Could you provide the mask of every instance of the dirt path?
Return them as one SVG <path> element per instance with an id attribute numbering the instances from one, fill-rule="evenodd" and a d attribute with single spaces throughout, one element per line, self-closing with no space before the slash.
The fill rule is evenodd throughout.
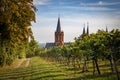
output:
<path id="1" fill-rule="evenodd" d="M 25 67 L 28 67 L 30 62 L 30 58 L 27 58 L 27 63 L 26 61 Z"/>
<path id="2" fill-rule="evenodd" d="M 28 67 L 30 62 L 30 58 L 24 58 L 22 59 L 21 59 L 17 66 L 14 68 L 17 68 L 21 66 L 21 64 L 22 66 L 24 62 L 25 62 L 24 66 L 27 67 Z"/>
<path id="3" fill-rule="evenodd" d="M 19 66 L 27 59 L 25 58 L 21 59 L 21 60 L 15 68 L 21 67 Z"/>

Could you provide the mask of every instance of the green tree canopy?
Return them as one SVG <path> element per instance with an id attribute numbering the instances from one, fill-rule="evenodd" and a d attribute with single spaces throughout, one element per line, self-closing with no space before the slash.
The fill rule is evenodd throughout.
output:
<path id="1" fill-rule="evenodd" d="M 34 21 L 35 23 L 35 11 L 37 10 L 33 4 L 33 0 L 0 0 L 0 46 L 1 44 L 0 49 L 0 55 L 3 55 L 0 58 L 1 61 L 0 65 L 4 65 L 6 64 L 8 60 L 7 61 L 5 60 L 9 57 L 8 56 L 12 57 L 10 56 L 15 56 L 17 53 L 17 47 L 18 49 L 20 45 L 24 45 L 24 47 L 28 47 L 27 46 L 29 39 L 30 36 L 33 40 L 32 31 L 30 27 L 31 25 L 31 21 Z"/>

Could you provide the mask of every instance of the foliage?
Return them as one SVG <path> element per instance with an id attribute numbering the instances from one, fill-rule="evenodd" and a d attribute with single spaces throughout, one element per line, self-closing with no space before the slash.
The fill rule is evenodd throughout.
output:
<path id="1" fill-rule="evenodd" d="M 93 75 L 95 75 L 97 69 L 97 71 L 100 76 L 101 72 L 99 65 L 99 61 L 101 60 L 110 61 L 110 62 L 109 66 L 111 67 L 111 71 L 116 73 L 117 75 L 118 71 L 116 63 L 120 60 L 120 30 L 118 29 L 114 30 L 114 28 L 112 31 L 108 32 L 102 30 L 98 30 L 98 32 L 96 33 L 88 34 L 84 34 L 80 37 L 79 38 L 75 38 L 75 42 L 71 43 L 67 45 L 54 47 L 49 49 L 45 52 L 40 55 L 40 56 L 52 61 L 58 62 L 69 67 L 71 65 L 75 68 L 73 69 L 81 68 L 81 64 L 82 66 L 82 72 L 87 72 L 88 70 L 89 65 L 88 65 L 91 60 L 93 64 L 92 66 L 93 70 Z"/>
<path id="2" fill-rule="evenodd" d="M 41 51 L 41 49 L 38 43 L 39 42 L 34 41 L 36 40 L 31 40 L 29 43 L 29 44 L 26 57 L 28 57 L 39 56 Z"/>
<path id="3" fill-rule="evenodd" d="M 44 59 L 37 56 L 38 57 L 34 57 L 30 58 L 30 63 L 28 67 L 26 67 L 24 66 L 28 63 L 27 62 L 25 59 L 22 64 L 17 68 L 10 67 L 10 69 L 6 68 L 0 68 L 0 80 L 24 80 L 22 79 L 27 80 L 116 80 L 116 76 L 113 74 L 106 73 L 106 71 L 110 72 L 109 68 L 111 67 L 108 66 L 101 66 L 101 70 L 103 74 L 101 75 L 94 75 L 93 77 L 92 72 L 92 71 L 90 67 L 87 69 L 91 71 L 85 73 L 81 73 L 81 69 L 72 70 L 72 67 L 68 68 L 67 66 L 63 66 L 62 64 L 59 64 L 55 62 L 51 62 L 47 61 Z M 100 64 L 104 63 L 109 64 L 109 62 L 102 61 L 98 64 Z M 92 63 L 88 63 L 91 65 L 92 65 Z M 20 59 L 18 62 L 15 63 L 19 63 Z M 13 64 L 10 66 L 14 65 L 16 64 Z M 120 70 L 120 65 L 119 68 Z"/>
<path id="4" fill-rule="evenodd" d="M 32 40 L 33 38 L 32 31 L 30 27 L 28 26 L 31 26 L 31 21 L 35 21 L 35 13 L 36 9 L 34 5 L 33 4 L 33 0 L 0 0 L 0 55 L 4 55 L 3 56 L 0 61 L 0 66 L 3 66 L 7 64 L 10 64 L 16 56 L 18 53 L 16 52 L 19 52 L 19 46 L 23 45 L 25 49 L 27 49 L 28 41 L 30 36 Z M 10 60 L 11 62 L 9 62 Z"/>

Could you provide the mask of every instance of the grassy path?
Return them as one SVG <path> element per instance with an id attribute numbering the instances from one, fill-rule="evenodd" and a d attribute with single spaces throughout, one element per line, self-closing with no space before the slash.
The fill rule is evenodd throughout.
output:
<path id="1" fill-rule="evenodd" d="M 29 59 L 27 60 L 29 61 L 23 60 L 19 63 L 18 62 L 19 66 L 18 68 L 10 69 L 0 69 L 0 80 L 17 80 L 15 79 L 20 80 L 56 80 L 60 79 L 62 80 L 66 78 L 66 74 L 65 74 L 64 69 L 62 73 L 62 69 L 61 69 L 57 67 L 56 68 L 57 64 L 51 63 L 44 60 L 38 57 L 33 57 L 35 58 Z M 28 63 L 25 65 L 29 67 L 21 67 L 24 63 Z"/>
<path id="2" fill-rule="evenodd" d="M 21 66 L 19 65 L 23 65 L 21 64 L 27 59 L 25 58 L 24 58 L 20 60 L 18 64 L 15 68 L 19 68 Z"/>
<path id="3" fill-rule="evenodd" d="M 27 58 L 27 63 L 26 61 L 25 67 L 28 67 L 30 63 L 30 58 Z"/>
<path id="4" fill-rule="evenodd" d="M 31 68 L 34 70 L 31 78 L 33 80 L 60 80 L 61 79 L 62 80 L 67 78 L 67 76 L 65 72 L 64 73 L 64 69 L 59 68 L 58 65 L 58 64 L 46 61 L 38 57 L 37 57 L 33 59 L 32 58 L 30 65 L 31 63 Z"/>
<path id="5" fill-rule="evenodd" d="M 58 64 L 56 63 L 50 62 L 43 59 L 39 57 L 33 57 L 33 58 L 25 60 L 22 62 L 21 63 L 18 68 L 8 68 L 10 69 L 3 68 L 5 69 L 1 68 L 0 69 L 0 80 L 115 80 L 115 76 L 114 75 L 110 75 L 108 76 L 109 75 L 103 76 L 105 75 L 101 76 L 91 76 L 91 72 L 90 71 L 86 73 L 81 73 L 81 70 L 78 70 L 74 71 L 74 70 Z M 16 63 L 19 64 L 19 62 Z"/>

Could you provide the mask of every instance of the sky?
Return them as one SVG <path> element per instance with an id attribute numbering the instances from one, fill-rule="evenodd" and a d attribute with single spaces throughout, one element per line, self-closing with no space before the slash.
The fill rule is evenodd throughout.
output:
<path id="1" fill-rule="evenodd" d="M 36 40 L 40 43 L 54 42 L 54 35 L 55 29 L 56 31 L 58 17 L 60 17 L 61 24 L 61 28 L 64 32 L 64 41 L 66 42 L 70 42 L 74 41 L 74 38 L 77 37 L 82 34 L 83 28 L 85 23 L 85 27 L 87 28 L 87 23 L 89 23 L 89 32 L 91 33 L 95 33 L 99 30 L 97 29 L 101 29 L 105 30 L 107 25 L 108 31 L 109 31 L 113 29 L 120 29 L 120 0 L 34 0 L 34 4 L 38 10 L 36 13 L 36 23 L 33 23 L 32 21 L 32 28 L 33 34 Z"/>

